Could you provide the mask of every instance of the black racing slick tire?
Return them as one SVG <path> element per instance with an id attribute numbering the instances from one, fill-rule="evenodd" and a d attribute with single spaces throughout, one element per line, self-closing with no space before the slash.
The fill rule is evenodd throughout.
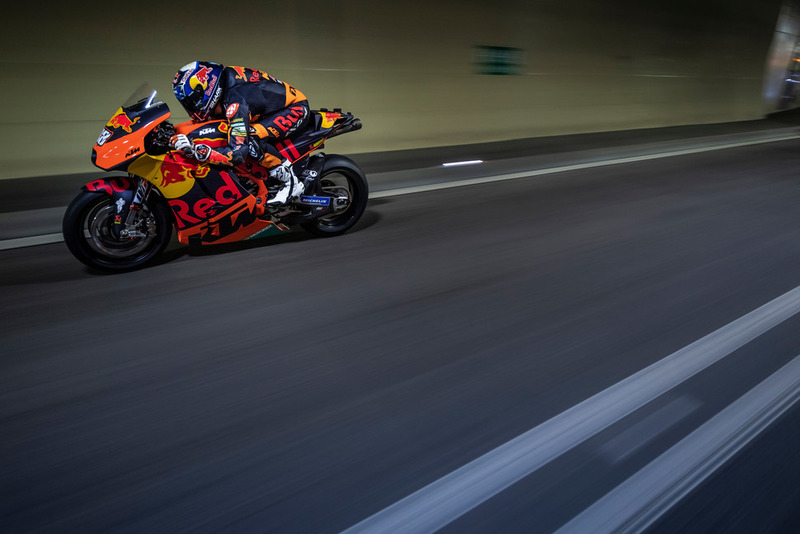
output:
<path id="1" fill-rule="evenodd" d="M 343 234 L 355 225 L 363 214 L 367 204 L 369 192 L 366 178 L 362 170 L 351 160 L 343 156 L 331 156 L 325 163 L 321 174 L 320 181 L 323 192 L 333 196 L 342 202 L 342 208 L 324 216 L 302 224 L 302 228 L 314 235 L 324 237 L 330 237 Z M 342 199 L 347 199 L 345 203 Z"/>
<path id="2" fill-rule="evenodd" d="M 115 205 L 112 197 L 106 193 L 83 191 L 69 205 L 64 216 L 62 229 L 65 242 L 71 253 L 85 265 L 102 271 L 119 272 L 140 268 L 151 263 L 162 254 L 170 241 L 173 227 L 171 210 L 161 198 L 151 194 L 151 198 L 142 206 L 140 223 L 136 226 L 140 236 L 129 238 L 117 238 L 112 231 L 114 223 Z"/>

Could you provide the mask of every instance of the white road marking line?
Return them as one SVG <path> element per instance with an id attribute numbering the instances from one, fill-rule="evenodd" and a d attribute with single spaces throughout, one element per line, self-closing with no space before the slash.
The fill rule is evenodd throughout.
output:
<path id="1" fill-rule="evenodd" d="M 429 533 L 438 530 L 508 487 L 701 371 L 782 322 L 800 312 L 800 286 L 642 370 L 489 452 L 344 531 L 348 533 Z"/>
<path id="2" fill-rule="evenodd" d="M 370 193 L 369 198 L 374 199 L 448 189 L 452 188 L 491 183 L 579 170 L 614 165 L 653 160 L 663 158 L 694 154 L 740 147 L 775 142 L 800 139 L 800 135 L 788 135 L 772 138 L 738 142 L 659 153 L 606 160 L 526 171 L 439 183 L 380 191 Z"/>
<path id="3" fill-rule="evenodd" d="M 800 356 L 798 356 L 606 495 L 558 530 L 560 534 L 575 533 L 640 532 L 647 528 L 724 464 L 800 399 Z"/>
<path id="4" fill-rule="evenodd" d="M 28 237 L 0 240 L 0 250 L 4 250 L 20 248 L 31 246 L 61 242 L 63 241 L 63 235 L 60 233 L 55 233 L 49 234 Z"/>
<path id="5" fill-rule="evenodd" d="M 612 463 L 618 463 L 639 450 L 698 409 L 702 404 L 699 400 L 686 396 L 675 399 L 609 440 L 599 448 L 599 453 Z"/>
<path id="6" fill-rule="evenodd" d="M 800 139 L 800 135 L 786 135 L 771 138 L 723 144 L 675 151 L 592 162 L 491 176 L 433 184 L 373 192 L 369 194 L 369 199 L 375 199 L 475 185 L 532 177 L 584 169 L 665 158 L 767 143 Z M 58 238 L 59 234 L 48 234 L 46 235 L 0 240 L 0 250 L 4 250 L 60 242 L 64 238 Z M 66 210 L 66 207 L 58 209 Z"/>

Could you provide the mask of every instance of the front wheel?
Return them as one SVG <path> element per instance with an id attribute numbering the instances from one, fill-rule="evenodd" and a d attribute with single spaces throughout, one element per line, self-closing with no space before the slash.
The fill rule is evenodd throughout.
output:
<path id="1" fill-rule="evenodd" d="M 116 210 L 112 196 L 104 193 L 83 191 L 72 202 L 67 209 L 63 221 L 63 234 L 66 245 L 75 257 L 88 266 L 105 271 L 125 271 L 141 267 L 151 262 L 161 254 L 169 243 L 172 233 L 171 210 L 162 200 L 154 195 L 142 205 L 140 218 L 137 228 L 139 236 L 131 238 L 117 238 L 112 231 Z"/>
<path id="2" fill-rule="evenodd" d="M 368 199 L 368 185 L 363 172 L 354 162 L 342 156 L 333 156 L 331 160 L 327 161 L 320 177 L 320 183 L 324 192 L 334 198 L 335 211 L 324 216 L 302 224 L 302 228 L 311 233 L 318 236 L 329 237 L 342 234 L 354 226 L 364 212 Z"/>

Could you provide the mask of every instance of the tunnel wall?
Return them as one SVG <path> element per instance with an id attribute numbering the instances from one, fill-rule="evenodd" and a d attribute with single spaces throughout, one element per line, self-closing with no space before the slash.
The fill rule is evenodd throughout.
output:
<path id="1" fill-rule="evenodd" d="M 705 0 L 652 3 L 635 0 L 515 0 L 494 4 L 470 0 L 421 3 L 408 0 L 381 2 L 359 0 L 288 2 L 253 1 L 164 3 L 145 0 L 130 4 L 90 0 L 78 3 L 30 1 L 10 9 L 0 40 L 2 51 L 0 178 L 7 178 L 96 171 L 89 161 L 90 149 L 107 119 L 140 82 L 149 81 L 173 110 L 175 121 L 187 119 L 170 92 L 170 82 L 177 68 L 196 58 L 260 68 L 302 89 L 314 107 L 341 107 L 358 115 L 365 122 L 363 131 L 331 140 L 328 150 L 347 153 L 382 151 L 573 133 L 758 119 L 766 113 L 763 92 L 766 61 L 780 10 L 780 1 Z M 500 54 L 500 74 L 488 74 L 496 65 L 495 51 Z"/>
<path id="2" fill-rule="evenodd" d="M 776 26 L 772 43 L 767 58 L 767 71 L 765 75 L 764 94 L 765 107 L 771 112 L 796 108 L 800 102 L 798 98 L 798 86 L 800 86 L 800 2 L 793 0 L 784 0 Z"/>

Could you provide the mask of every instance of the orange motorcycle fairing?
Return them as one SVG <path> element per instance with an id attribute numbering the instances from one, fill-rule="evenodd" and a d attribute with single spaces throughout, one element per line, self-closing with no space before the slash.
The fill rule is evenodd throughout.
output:
<path id="1" fill-rule="evenodd" d="M 167 107 L 163 105 L 149 108 L 137 114 L 129 109 L 123 107 L 119 108 L 105 126 L 93 148 L 92 155 L 92 163 L 103 170 L 120 170 L 125 171 L 130 164 L 145 154 L 145 137 L 159 125 L 164 122 L 171 116 Z"/>
<path id="2" fill-rule="evenodd" d="M 230 243 L 267 235 L 282 233 L 290 229 L 285 226 L 271 221 L 258 218 L 256 207 L 256 197 L 249 196 L 241 199 L 223 211 L 193 226 L 178 230 L 178 240 L 184 244 L 198 244 L 202 245 Z M 176 205 L 171 200 L 170 205 L 175 209 Z"/>

